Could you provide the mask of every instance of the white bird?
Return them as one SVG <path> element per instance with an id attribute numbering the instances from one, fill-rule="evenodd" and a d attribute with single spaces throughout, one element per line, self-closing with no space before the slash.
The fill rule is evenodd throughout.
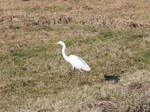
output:
<path id="1" fill-rule="evenodd" d="M 65 52 L 66 46 L 64 42 L 62 41 L 57 41 L 59 42 L 55 42 L 51 44 L 58 44 L 62 45 L 63 49 L 62 47 L 62 54 L 65 60 L 71 64 L 73 68 L 74 71 L 74 67 L 75 68 L 81 71 L 82 73 L 82 70 L 86 71 L 90 71 L 90 68 L 84 60 L 78 56 L 74 55 L 67 56 Z"/>

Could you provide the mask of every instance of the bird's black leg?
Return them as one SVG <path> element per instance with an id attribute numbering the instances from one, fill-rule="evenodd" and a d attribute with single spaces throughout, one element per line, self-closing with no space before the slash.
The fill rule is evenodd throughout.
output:
<path id="1" fill-rule="evenodd" d="M 70 68 L 69 69 L 69 75 L 71 76 L 74 72 L 75 71 L 74 67 Z"/>

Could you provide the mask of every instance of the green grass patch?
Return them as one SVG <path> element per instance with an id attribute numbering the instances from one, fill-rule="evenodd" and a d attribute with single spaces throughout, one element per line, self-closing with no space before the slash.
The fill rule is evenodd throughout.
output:
<path id="1" fill-rule="evenodd" d="M 49 10 L 53 12 L 56 11 L 62 11 L 66 9 L 62 6 L 52 5 L 54 6 L 46 7 L 45 10 Z"/>
<path id="2" fill-rule="evenodd" d="M 12 56 L 23 57 L 30 55 L 29 53 L 32 53 L 26 50 L 20 49 L 18 49 L 16 50 L 11 54 Z"/>
<path id="3" fill-rule="evenodd" d="M 39 6 L 35 6 L 37 7 L 34 7 L 30 9 L 27 10 L 30 10 L 32 12 L 39 11 L 41 8 Z"/>
<path id="4" fill-rule="evenodd" d="M 10 57 L 6 55 L 7 56 L 0 56 L 0 61 L 6 60 Z"/>
<path id="5" fill-rule="evenodd" d="M 144 62 L 145 63 L 150 64 L 150 50 L 148 50 L 143 52 L 142 53 L 142 58 Z"/>
<path id="6" fill-rule="evenodd" d="M 68 47 L 72 45 L 73 44 L 71 40 L 67 40 L 69 41 L 65 41 L 66 46 Z"/>
<path id="7" fill-rule="evenodd" d="M 92 37 L 90 37 L 85 40 L 82 41 L 86 44 L 91 44 L 97 41 L 99 39 Z"/>
<path id="8" fill-rule="evenodd" d="M 46 51 L 46 48 L 44 47 L 38 47 L 40 48 L 28 49 L 30 50 L 19 49 L 15 50 L 11 55 L 11 56 L 18 57 L 24 57 L 35 56 L 39 55 L 37 53 L 44 51 Z"/>

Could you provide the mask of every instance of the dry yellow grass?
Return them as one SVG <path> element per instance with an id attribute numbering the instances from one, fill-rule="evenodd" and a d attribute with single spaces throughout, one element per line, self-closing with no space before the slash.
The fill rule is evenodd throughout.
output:
<path id="1" fill-rule="evenodd" d="M 146 0 L 81 0 L 10 0 L 0 0 L 0 65 L 0 112 L 81 112 L 150 112 L 150 85 L 149 72 L 150 66 L 150 30 L 149 26 L 150 8 L 149 9 L 150 2 Z M 63 40 L 67 46 L 67 54 L 74 54 L 82 57 L 91 67 L 91 72 L 81 72 L 77 71 L 73 72 L 70 65 L 61 57 L 61 47 L 49 45 L 50 43 L 59 40 Z M 120 79 L 117 84 L 113 79 L 105 80 L 105 75 L 110 76 L 120 76 Z"/>

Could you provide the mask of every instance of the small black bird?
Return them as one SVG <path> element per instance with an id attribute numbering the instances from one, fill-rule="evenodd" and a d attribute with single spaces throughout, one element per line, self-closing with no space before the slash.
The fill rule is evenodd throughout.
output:
<path id="1" fill-rule="evenodd" d="M 120 76 L 116 75 L 108 75 L 106 74 L 104 75 L 105 81 L 115 81 L 113 82 L 118 83 L 119 79 L 120 81 Z"/>

